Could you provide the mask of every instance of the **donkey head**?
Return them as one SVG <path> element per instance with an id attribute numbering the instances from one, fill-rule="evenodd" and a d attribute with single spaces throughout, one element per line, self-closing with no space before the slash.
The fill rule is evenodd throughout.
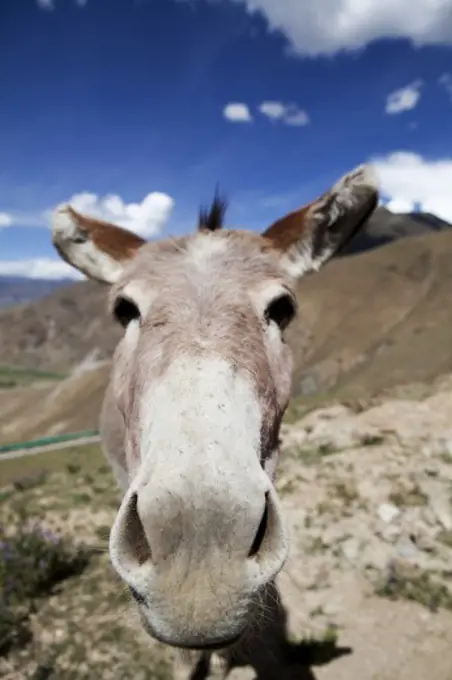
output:
<path id="1" fill-rule="evenodd" d="M 69 207 L 58 208 L 53 219 L 53 241 L 62 258 L 89 277 L 111 285 L 110 305 L 113 316 L 125 329 L 116 351 L 101 418 L 101 436 L 107 453 L 123 487 L 124 496 L 112 528 L 109 547 L 112 564 L 137 600 L 144 626 L 156 638 L 174 646 L 200 649 L 231 644 L 242 636 L 262 592 L 282 568 L 288 552 L 288 539 L 273 481 L 278 454 L 278 432 L 290 395 L 292 363 L 284 332 L 296 312 L 295 283 L 300 276 L 317 270 L 363 226 L 377 204 L 377 184 L 372 169 L 361 166 L 345 176 L 329 191 L 305 207 L 282 218 L 260 235 L 251 232 L 220 229 L 224 205 L 217 199 L 209 212 L 201 212 L 199 228 L 193 235 L 149 243 L 118 227 L 81 215 Z"/>

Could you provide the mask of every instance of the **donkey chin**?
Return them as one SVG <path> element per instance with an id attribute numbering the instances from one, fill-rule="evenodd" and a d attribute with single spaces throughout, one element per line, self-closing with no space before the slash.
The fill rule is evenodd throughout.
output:
<path id="1" fill-rule="evenodd" d="M 140 504 L 140 496 L 134 484 L 126 495 L 115 520 L 110 537 L 110 557 L 115 570 L 128 587 L 138 606 L 143 627 L 154 639 L 180 649 L 211 650 L 228 648 L 245 640 L 249 627 L 259 619 L 266 592 L 283 566 L 288 555 L 288 538 L 282 523 L 277 495 L 265 472 L 262 479 L 265 491 L 251 488 L 247 501 L 242 502 L 242 516 L 249 521 L 237 522 L 237 510 L 225 524 L 224 513 L 214 507 L 194 526 L 184 526 L 184 517 L 179 515 L 175 521 L 165 513 L 165 533 L 160 525 L 157 530 L 160 538 L 154 555 L 149 538 L 150 532 L 144 530 L 142 519 L 145 515 L 146 501 Z M 216 540 L 212 541 L 212 524 L 217 525 Z M 258 517 L 257 523 L 249 520 L 253 517 Z M 197 541 L 192 539 L 195 530 Z"/>

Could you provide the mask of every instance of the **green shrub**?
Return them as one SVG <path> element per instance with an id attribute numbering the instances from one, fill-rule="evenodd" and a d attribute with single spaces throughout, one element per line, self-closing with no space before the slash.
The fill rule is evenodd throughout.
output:
<path id="1" fill-rule="evenodd" d="M 4 656 L 14 647 L 21 647 L 25 645 L 30 641 L 32 636 L 28 623 L 28 613 L 24 613 L 18 609 L 14 609 L 11 605 L 6 602 L 4 598 L 0 595 L 0 656 Z"/>
<path id="2" fill-rule="evenodd" d="M 31 525 L 25 522 L 19 523 L 14 533 L 8 535 L 0 529 L 0 654 L 5 654 L 14 645 L 27 643 L 29 636 L 29 630 L 27 626 L 27 616 L 34 608 L 36 599 L 50 593 L 59 582 L 82 573 L 90 561 L 90 552 L 83 547 L 73 546 L 70 542 L 43 528 L 37 524 Z"/>
<path id="3" fill-rule="evenodd" d="M 43 484 L 46 480 L 48 475 L 46 471 L 41 471 L 36 474 L 25 476 L 15 480 L 13 483 L 14 489 L 17 491 L 26 491 L 34 488 Z"/>

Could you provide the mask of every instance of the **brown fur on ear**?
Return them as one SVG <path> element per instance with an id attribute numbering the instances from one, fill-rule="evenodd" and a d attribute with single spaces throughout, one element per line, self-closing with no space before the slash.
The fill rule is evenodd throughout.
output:
<path id="1" fill-rule="evenodd" d="M 201 230 L 215 231 L 222 228 L 224 219 L 228 204 L 226 199 L 218 194 L 218 185 L 216 188 L 214 197 L 211 205 L 209 209 L 203 208 L 200 209 L 198 221 L 198 229 Z"/>
<path id="2" fill-rule="evenodd" d="M 310 230 L 310 222 L 308 218 L 309 205 L 289 213 L 273 223 L 271 226 L 266 229 L 262 236 L 271 240 L 275 248 L 282 251 L 288 250 L 301 237 Z"/>
<path id="3" fill-rule="evenodd" d="M 342 177 L 331 189 L 309 204 L 285 216 L 270 226 L 261 236 L 271 241 L 274 248 L 286 255 L 290 262 L 289 266 L 294 276 L 300 276 L 311 270 L 316 270 L 335 254 L 340 252 L 366 223 L 378 204 L 378 182 L 373 170 L 367 166 L 361 166 Z"/>
<path id="4" fill-rule="evenodd" d="M 70 206 L 64 205 L 56 209 L 52 217 L 52 243 L 62 258 L 69 264 L 90 278 L 110 284 L 116 282 L 122 271 L 124 262 L 132 258 L 136 253 L 138 249 L 145 245 L 146 241 L 132 232 L 104 221 L 89 217 L 80 214 Z"/>
<path id="5" fill-rule="evenodd" d="M 315 229 L 316 224 L 315 221 L 310 219 L 310 212 L 311 204 L 289 214 L 277 221 L 266 230 L 263 235 L 271 240 L 276 248 L 280 250 L 285 251 L 295 244 L 299 239 L 309 235 L 311 233 L 314 239 L 313 248 L 313 256 L 319 253 L 322 247 L 325 236 L 326 228 Z M 375 196 L 369 202 L 363 210 L 360 219 L 353 223 L 350 230 L 342 230 L 340 222 L 336 223 L 336 230 L 339 236 L 339 244 L 335 249 L 336 254 L 340 252 L 350 242 L 370 216 L 377 206 L 379 197 Z M 346 219 L 345 215 L 342 219 Z"/>
<path id="6" fill-rule="evenodd" d="M 147 242 L 144 239 L 130 231 L 102 220 L 83 215 L 77 212 L 70 206 L 67 206 L 67 214 L 74 220 L 79 228 L 80 234 L 80 243 L 84 235 L 93 242 L 95 246 L 116 260 L 121 260 L 130 258 L 140 248 Z"/>

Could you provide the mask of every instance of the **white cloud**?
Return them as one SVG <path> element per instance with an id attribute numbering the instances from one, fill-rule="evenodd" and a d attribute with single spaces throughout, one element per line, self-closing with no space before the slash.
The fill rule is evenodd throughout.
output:
<path id="1" fill-rule="evenodd" d="M 12 216 L 7 213 L 3 212 L 0 212 L 0 228 L 3 228 L 11 226 L 13 224 L 13 220 Z"/>
<path id="2" fill-rule="evenodd" d="M 420 80 L 416 80 L 410 84 L 393 92 L 388 95 L 386 102 L 385 112 L 390 115 L 398 114 L 402 112 L 414 109 L 418 104 L 421 94 L 421 88 L 424 83 Z"/>
<path id="3" fill-rule="evenodd" d="M 285 104 L 279 101 L 264 101 L 259 107 L 259 111 L 273 121 L 280 121 L 287 125 L 296 126 L 303 126 L 309 124 L 309 117 L 307 113 L 294 104 Z"/>
<path id="4" fill-rule="evenodd" d="M 150 237 L 159 233 L 170 217 L 175 202 L 169 195 L 159 192 L 153 192 L 146 195 L 140 203 L 125 203 L 119 195 L 112 194 L 101 197 L 89 192 L 74 194 L 67 202 L 71 204 L 75 210 L 124 227 L 144 237 Z"/>
<path id="5" fill-rule="evenodd" d="M 285 106 L 282 102 L 274 101 L 268 101 L 262 103 L 259 107 L 259 111 L 270 119 L 275 120 L 281 119 L 285 113 Z"/>
<path id="6" fill-rule="evenodd" d="M 232 122 L 252 122 L 252 117 L 249 108 L 246 104 L 237 102 L 231 102 L 226 105 L 223 110 L 223 116 L 228 120 Z"/>
<path id="7" fill-rule="evenodd" d="M 441 76 L 438 80 L 439 85 L 444 88 L 444 89 L 449 96 L 449 97 L 452 103 L 452 74 L 450 73 L 445 73 L 441 75 Z"/>
<path id="8" fill-rule="evenodd" d="M 415 212 L 416 202 L 398 198 L 388 200 L 384 206 L 394 213 L 408 213 Z"/>
<path id="9" fill-rule="evenodd" d="M 407 206 L 420 206 L 421 210 L 432 213 L 441 218 L 452 223 L 452 157 L 434 160 L 428 160 L 412 152 L 399 151 L 384 157 L 377 158 L 372 161 L 379 175 L 382 192 L 389 200 L 388 207 L 399 212 L 405 212 Z"/>
<path id="10" fill-rule="evenodd" d="M 250 14 L 259 13 L 265 17 L 270 31 L 281 31 L 285 36 L 293 53 L 304 55 L 317 56 L 321 54 L 331 55 L 341 50 L 354 50 L 364 47 L 374 40 L 384 38 L 407 38 L 416 46 L 438 44 L 452 44 L 452 0 L 350 0 L 229 0 L 244 5 Z"/>
<path id="11" fill-rule="evenodd" d="M 152 192 L 146 195 L 139 203 L 125 203 L 119 195 L 111 194 L 100 196 L 90 192 L 79 192 L 61 202 L 69 203 L 78 211 L 127 228 L 144 237 L 150 237 L 159 233 L 170 217 L 174 206 L 174 200 L 167 194 L 160 192 Z M 41 212 L 7 211 L 0 212 L 0 228 L 11 226 L 25 226 L 48 227 L 51 219 L 53 206 Z"/>
<path id="12" fill-rule="evenodd" d="M 46 10 L 51 10 L 55 9 L 55 0 L 36 0 L 37 3 L 40 8 Z M 75 4 L 76 4 L 80 7 L 85 7 L 88 1 L 89 0 L 75 0 Z"/>
<path id="13" fill-rule="evenodd" d="M 100 197 L 93 193 L 85 192 L 73 195 L 68 201 L 77 211 L 120 225 L 146 237 L 154 236 L 160 231 L 170 216 L 174 205 L 173 199 L 166 194 L 158 192 L 148 193 L 140 203 L 125 203 L 120 196 L 112 194 Z M 78 279 L 83 278 L 76 270 L 62 260 L 42 257 L 20 260 L 0 261 L 0 275 L 23 276 L 30 278 L 37 278 L 54 279 L 67 278 Z M 10 215 L 5 212 L 0 214 L 0 227 L 27 225 L 32 224 L 49 226 L 52 208 L 39 214 L 34 219 L 32 215 Z"/>
<path id="14" fill-rule="evenodd" d="M 44 258 L 37 258 L 20 260 L 4 261 L 0 261 L 0 276 L 22 276 L 28 278 L 59 279 L 64 278 L 79 279 L 83 278 L 80 273 L 62 260 L 42 257 Z"/>
<path id="15" fill-rule="evenodd" d="M 284 121 L 286 125 L 295 126 L 304 126 L 309 124 L 310 120 L 308 115 L 306 111 L 302 110 L 298 110 L 291 113 L 288 113 L 285 118 Z"/>

